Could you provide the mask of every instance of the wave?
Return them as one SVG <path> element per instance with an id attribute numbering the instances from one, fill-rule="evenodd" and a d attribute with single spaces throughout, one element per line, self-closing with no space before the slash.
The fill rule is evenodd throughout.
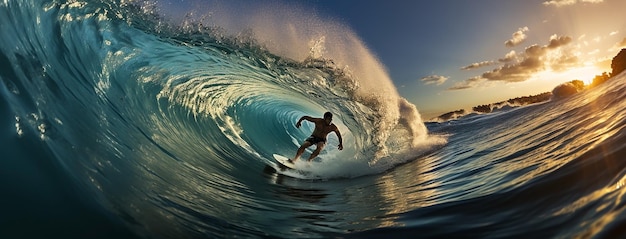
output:
<path id="1" fill-rule="evenodd" d="M 49 144 L 61 158 L 73 158 L 76 148 L 96 147 L 117 158 L 143 147 L 160 152 L 176 160 L 186 161 L 190 158 L 205 158 L 227 168 L 249 164 L 250 158 L 269 165 L 272 153 L 291 155 L 311 130 L 310 125 L 298 130 L 293 125 L 301 115 L 321 116 L 324 111 L 331 111 L 336 115 L 335 120 L 347 143 L 343 152 L 328 147 L 320 157 L 326 161 L 344 164 L 340 172 L 316 172 L 316 177 L 352 177 L 384 171 L 396 164 L 417 157 L 427 144 L 427 131 L 415 106 L 399 96 L 382 65 L 359 39 L 347 27 L 313 17 L 302 23 L 292 16 L 288 20 L 269 14 L 250 18 L 248 22 L 264 22 L 264 26 L 256 26 L 233 35 L 225 35 L 224 27 L 205 27 L 201 19 L 187 18 L 177 25 L 154 12 L 154 4 L 129 4 L 124 1 L 69 2 L 45 1 L 24 2 L 8 1 L 3 4 L 3 22 L 10 22 L 2 31 L 9 33 L 2 40 L 2 60 L 16 67 L 3 71 L 2 79 L 20 119 L 39 129 L 42 138 L 54 138 Z M 295 29 L 284 36 L 272 33 L 282 32 L 285 24 Z M 337 145 L 337 139 L 330 136 L 329 145 Z M 142 161 L 154 152 L 136 156 Z M 90 147 L 77 147 L 85 142 L 94 142 Z M 361 171 L 348 170 L 358 164 Z M 82 163 L 62 162 L 69 165 Z M 231 160 L 241 165 L 233 166 Z M 385 162 L 376 166 L 382 158 Z"/>
<path id="2" fill-rule="evenodd" d="M 328 145 L 320 156 L 323 161 L 306 172 L 284 172 L 291 177 L 311 179 L 351 178 L 383 172 L 399 164 L 417 158 L 432 147 L 416 107 L 398 96 L 383 67 L 347 27 L 335 32 L 322 32 L 313 36 L 297 33 L 298 38 L 307 39 L 297 48 L 287 47 L 288 52 L 306 51 L 304 59 L 269 48 L 257 34 L 226 34 L 219 26 L 204 27 L 201 20 L 188 19 L 176 26 L 153 11 L 154 5 L 121 1 L 27 1 L 11 0 L 0 3 L 1 36 L 0 41 L 0 92 L 14 113 L 17 135 L 33 130 L 53 154 L 52 158 L 77 185 L 85 198 L 92 198 L 109 213 L 121 218 L 134 232 L 175 237 L 186 224 L 209 228 L 239 220 L 246 213 L 233 210 L 272 202 L 271 195 L 259 196 L 258 175 L 268 167 L 278 169 L 271 154 L 292 155 L 313 128 L 308 123 L 297 129 L 294 124 L 301 115 L 321 116 L 325 111 L 331 111 L 344 139 L 344 150 L 336 150 L 337 138 L 331 134 Z M 202 220 L 187 216 L 202 214 Z M 180 217 L 162 217 L 163 213 Z M 190 215 L 176 210 L 190 210 Z"/>
<path id="3" fill-rule="evenodd" d="M 368 158 L 370 164 L 375 164 L 379 159 L 389 156 L 388 139 L 392 137 L 398 137 L 414 146 L 426 143 L 427 131 L 415 106 L 400 97 L 382 65 L 350 29 L 336 22 L 323 20 L 298 7 L 277 5 L 265 6 L 254 6 L 254 11 L 247 11 L 239 6 L 235 8 L 221 5 L 211 11 L 210 20 L 206 20 L 203 15 L 199 13 L 199 19 L 188 16 L 180 23 L 185 33 L 195 33 L 207 34 L 223 40 L 228 38 L 223 35 L 230 32 L 234 36 L 237 47 L 252 45 L 255 50 L 260 49 L 279 55 L 277 61 L 275 55 L 269 56 L 262 53 L 260 58 L 270 62 L 279 62 L 269 67 L 270 70 L 277 71 L 288 80 L 279 83 L 283 86 L 306 83 L 313 88 L 296 89 L 307 99 L 324 99 L 318 103 L 320 109 L 314 114 L 321 115 L 321 108 L 327 108 L 334 112 L 346 112 L 348 117 L 354 120 L 347 125 L 350 132 L 357 132 L 357 151 L 372 146 L 376 147 L 357 153 L 357 158 Z M 315 67 L 319 72 L 308 71 L 304 73 L 299 70 Z M 243 15 L 243 18 L 231 19 L 236 15 Z M 343 158 L 354 153 L 342 154 Z M 283 68 L 288 61 L 289 69 Z M 263 79 L 266 83 L 272 79 Z M 375 155 L 373 158 L 364 155 Z"/>

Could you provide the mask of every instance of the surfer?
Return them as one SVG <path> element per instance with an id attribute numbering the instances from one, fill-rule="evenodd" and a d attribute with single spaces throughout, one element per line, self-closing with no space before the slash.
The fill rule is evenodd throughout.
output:
<path id="1" fill-rule="evenodd" d="M 298 160 L 303 153 L 304 153 L 305 149 L 313 145 L 316 145 L 316 148 L 307 160 L 310 161 L 317 156 L 324 147 L 326 142 L 327 136 L 330 132 L 335 132 L 338 138 L 339 142 L 338 149 L 343 150 L 342 137 L 339 130 L 335 124 L 331 123 L 333 115 L 329 112 L 325 112 L 322 118 L 316 118 L 308 116 L 304 116 L 300 118 L 296 124 L 296 128 L 300 128 L 302 120 L 306 120 L 314 123 L 315 127 L 311 136 L 306 139 L 299 148 L 294 158 L 290 160 L 293 163 Z"/>

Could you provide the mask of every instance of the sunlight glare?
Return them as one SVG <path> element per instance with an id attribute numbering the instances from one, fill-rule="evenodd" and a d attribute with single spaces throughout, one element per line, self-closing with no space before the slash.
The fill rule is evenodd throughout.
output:
<path id="1" fill-rule="evenodd" d="M 585 85 L 589 85 L 593 80 L 596 75 L 601 75 L 602 73 L 608 71 L 599 68 L 593 65 L 586 65 L 584 66 L 570 69 L 566 71 L 561 72 L 549 71 L 544 71 L 537 74 L 537 78 L 540 79 L 550 80 L 552 82 L 556 82 L 561 83 L 570 81 L 575 80 L 579 80 L 584 81 Z"/>

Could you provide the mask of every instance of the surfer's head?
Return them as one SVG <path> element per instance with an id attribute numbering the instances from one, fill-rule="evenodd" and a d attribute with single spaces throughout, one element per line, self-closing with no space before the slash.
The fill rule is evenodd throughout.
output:
<path id="1" fill-rule="evenodd" d="M 325 121 L 326 121 L 329 125 L 332 120 L 333 115 L 332 114 L 331 112 L 325 112 L 323 116 Z"/>

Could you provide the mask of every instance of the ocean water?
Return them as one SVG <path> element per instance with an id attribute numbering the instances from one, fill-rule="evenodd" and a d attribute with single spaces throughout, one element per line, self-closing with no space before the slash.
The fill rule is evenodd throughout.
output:
<path id="1" fill-rule="evenodd" d="M 277 29 L 258 27 L 230 34 L 227 28 L 188 18 L 174 24 L 167 21 L 154 12 L 156 6 L 148 2 L 106 1 L 30 1 L 6 0 L 0 3 L 0 95 L 2 157 L 0 161 L 0 237 L 5 238 L 227 238 L 231 237 L 310 238 L 531 238 L 613 238 L 626 237 L 625 187 L 626 179 L 626 130 L 626 76 L 622 74 L 600 86 L 564 99 L 446 122 L 424 124 L 416 107 L 399 96 L 380 62 L 347 27 L 318 19 L 291 32 L 285 43 L 272 38 Z M 337 138 L 331 135 L 319 161 L 300 171 L 282 170 L 271 157 L 274 153 L 291 156 L 313 128 L 307 123 L 299 130 L 293 125 L 301 115 L 319 116 L 330 110 L 343 136 L 345 150 L 336 150 Z M 279 25 L 288 20 L 267 18 L 268 25 Z"/>

